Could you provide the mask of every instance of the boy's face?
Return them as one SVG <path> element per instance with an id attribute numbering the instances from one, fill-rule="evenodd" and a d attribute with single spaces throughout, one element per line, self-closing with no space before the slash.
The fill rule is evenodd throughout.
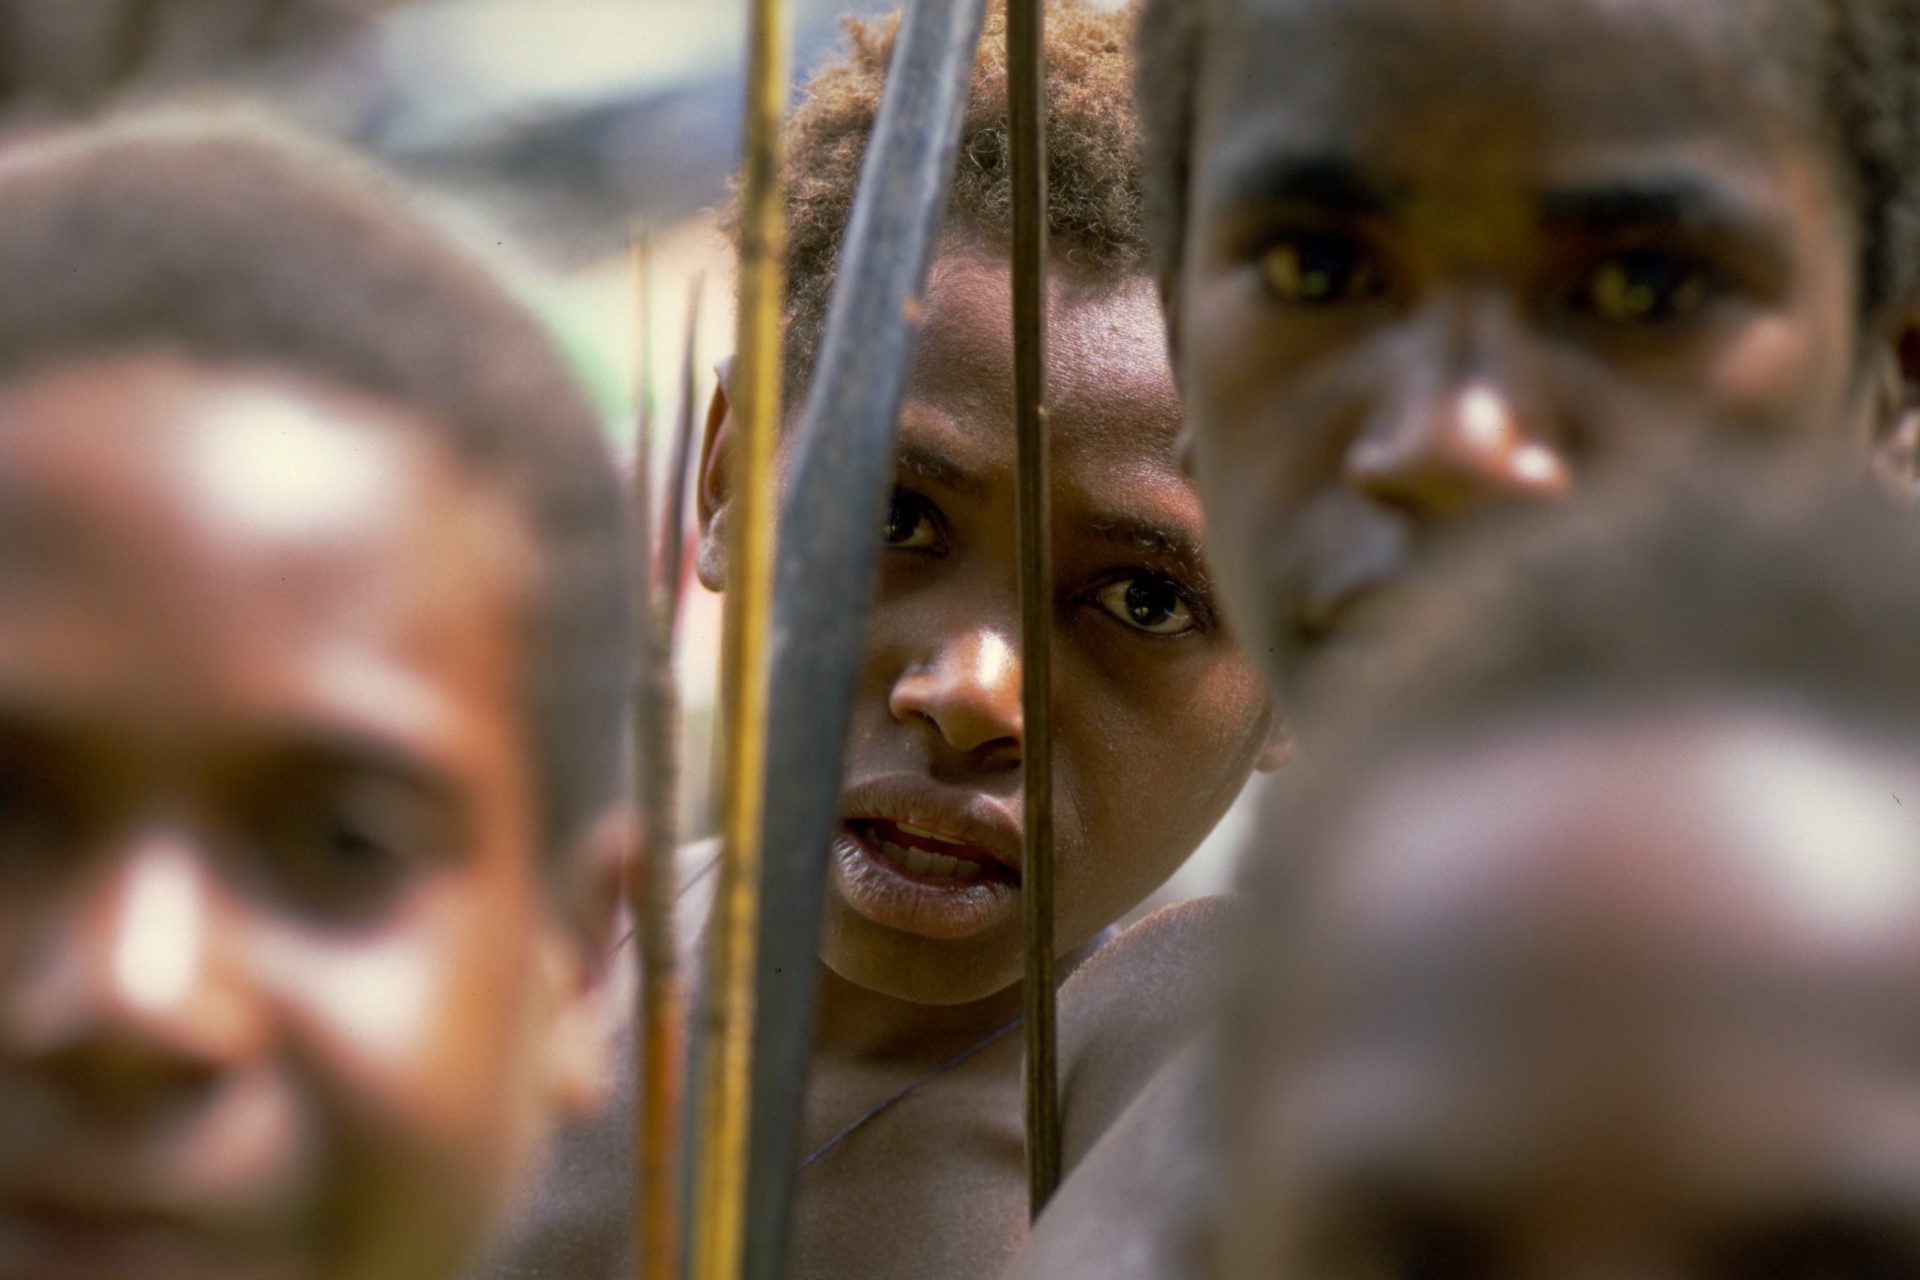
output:
<path id="1" fill-rule="evenodd" d="M 1022 726 L 1009 267 L 1004 256 L 951 245 L 934 265 L 918 354 L 902 417 L 884 557 L 850 743 L 840 832 L 832 854 L 823 958 L 840 975 L 869 988 L 930 1004 L 977 1000 L 1011 985 L 1021 975 L 1020 861 Z M 1056 269 L 1049 312 L 1054 601 L 1053 679 L 1058 932 L 1063 949 L 1079 945 L 1140 901 L 1185 859 L 1236 796 L 1267 742 L 1266 702 L 1255 670 L 1222 629 L 1201 555 L 1202 527 L 1197 497 L 1173 458 L 1179 419 L 1154 292 L 1147 278 L 1093 284 Z"/>
<path id="2" fill-rule="evenodd" d="M 1285 672 L 1376 589 L 1408 570 L 1436 535 L 1487 506 L 1552 498 L 1587 475 L 1667 443 L 1674 428 L 1761 440 L 1815 425 L 1837 442 L 1865 436 L 1878 353 L 1870 360 L 1858 313 L 1860 237 L 1834 140 L 1814 114 L 1818 82 L 1777 50 L 1819 54 L 1811 24 L 1772 3 L 1699 4 L 1689 0 L 1463 0 L 1231 0 L 1209 31 L 1201 71 L 1182 269 L 1167 287 L 1198 480 L 1231 609 L 1274 672 Z"/>
<path id="3" fill-rule="evenodd" d="M 0 1277 L 10 1280 L 246 1277 L 423 1280 L 451 1273 L 476 1243 L 556 1107 L 590 1100 L 595 1063 L 547 1042 L 567 1018 L 586 1022 L 592 969 L 581 930 L 562 920 L 538 862 L 536 799 L 524 732 L 522 622 L 533 556 L 513 508 L 482 490 L 427 432 L 379 403 L 273 375 L 218 371 L 158 357 L 91 362 L 0 387 L 0 1134 Z"/>
<path id="4" fill-rule="evenodd" d="M 1240 1280 L 1445 1276 L 1453 1280 L 1564 1280 L 1597 1275 L 1711 1279 L 1911 1276 L 1920 1270 L 1920 904 L 1920 824 L 1908 794 L 1920 757 L 1912 750 L 1778 716 L 1725 713 L 1620 726 L 1583 721 L 1516 733 L 1393 769 L 1366 787 L 1298 917 L 1309 922 L 1281 968 L 1254 1058 L 1235 1064 L 1241 1094 L 1220 1274 Z"/>

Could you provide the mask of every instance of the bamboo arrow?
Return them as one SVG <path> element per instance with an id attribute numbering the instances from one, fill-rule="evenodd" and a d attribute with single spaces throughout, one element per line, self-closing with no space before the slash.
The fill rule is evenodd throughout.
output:
<path id="1" fill-rule="evenodd" d="M 761 902 L 779 907 L 763 919 L 757 966 L 747 1276 L 754 1280 L 782 1277 L 817 994 L 817 957 L 828 848 L 836 826 L 851 705 L 865 644 L 895 432 L 917 334 L 918 308 L 947 198 L 986 0 L 915 0 L 906 11 L 862 170 L 830 302 L 827 328 L 803 417 L 796 429 L 779 549 L 765 819 L 780 843 L 762 863 Z"/>
<path id="2" fill-rule="evenodd" d="M 739 259 L 739 318 L 732 401 L 735 416 L 722 691 L 727 748 L 721 869 L 704 978 L 699 1027 L 700 1065 L 693 1093 L 699 1121 L 693 1150 L 691 1272 L 695 1280 L 738 1280 L 748 1214 L 747 1143 L 754 1097 L 752 1037 L 755 1006 L 755 962 L 762 901 L 760 872 L 768 741 L 768 662 L 773 583 L 774 449 L 780 406 L 782 275 L 785 235 L 781 179 L 783 163 L 782 115 L 788 94 L 787 39 L 780 0 L 755 0 L 751 11 L 747 118 Z"/>
<path id="3" fill-rule="evenodd" d="M 1007 30 L 1008 98 L 1011 162 L 1013 325 L 1018 484 L 1019 587 L 1021 600 L 1023 825 L 1022 894 L 1026 946 L 1025 999 L 1026 1140 L 1030 1211 L 1036 1218 L 1058 1184 L 1060 1173 L 1060 1119 L 1056 1062 L 1051 677 L 1050 650 L 1053 578 L 1050 539 L 1050 484 L 1046 404 L 1046 249 L 1047 209 L 1043 0 L 1009 0 Z"/>

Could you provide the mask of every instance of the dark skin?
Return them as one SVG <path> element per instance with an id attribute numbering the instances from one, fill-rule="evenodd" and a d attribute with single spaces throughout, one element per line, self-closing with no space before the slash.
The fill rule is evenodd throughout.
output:
<path id="1" fill-rule="evenodd" d="M 1607 1274 L 1680 1280 L 1911 1275 L 1920 1260 L 1920 1150 L 1909 1118 L 1920 1077 L 1910 1050 L 1920 964 L 1920 879 L 1911 856 L 1917 819 L 1895 799 L 1911 786 L 1920 752 L 1851 727 L 1735 707 L 1598 724 L 1589 718 L 1447 740 L 1358 783 L 1304 898 L 1283 908 L 1289 931 L 1262 956 L 1259 1005 L 1236 1006 L 1234 1035 L 1191 1047 L 1157 1074 L 1066 1184 L 1008 1274 L 1010 1280 L 1341 1280 L 1425 1276 L 1545 1280 Z"/>
<path id="2" fill-rule="evenodd" d="M 560 871 L 543 851 L 523 707 L 523 614 L 535 557 L 517 513 L 401 409 L 269 371 L 216 368 L 139 352 L 58 367 L 0 387 L 0 932 L 0 1277 L 13 1278 L 415 1280 L 454 1274 L 515 1188 L 548 1127 L 598 1104 L 607 1067 L 600 1001 L 619 840 L 611 826 Z"/>
<path id="3" fill-rule="evenodd" d="M 1911 856 L 1920 822 L 1891 798 L 1920 765 L 1915 749 L 1837 724 L 1735 708 L 1596 725 L 1589 716 L 1459 744 L 1388 769 L 1337 830 L 1299 921 L 1307 921 L 1237 1071 L 1252 1091 L 1226 1104 L 1247 1122 L 1232 1136 L 1216 1276 L 1241 1279 L 1430 1275 L 1548 1280 L 1605 1274 L 1664 1278 L 1887 1277 L 1920 1270 L 1920 1137 L 1910 1120 L 1920 1077 L 1910 1038 L 1920 1012 L 1920 872 Z"/>
<path id="4" fill-rule="evenodd" d="M 1704 436 L 1855 457 L 1872 447 L 1893 476 L 1911 477 L 1913 307 L 1900 302 L 1869 318 L 1861 312 L 1859 225 L 1839 147 L 1818 112 L 1819 88 L 1782 51 L 1816 48 L 1799 14 L 1769 0 L 1707 5 L 1678 0 L 1422 3 L 1418 0 L 1235 0 L 1221 5 L 1202 56 L 1184 245 L 1162 288 L 1188 424 L 1186 447 L 1206 510 L 1223 603 L 1277 690 L 1311 676 L 1313 658 L 1379 592 L 1418 567 L 1437 542 L 1508 507 L 1552 501 L 1605 471 L 1647 465 L 1675 442 Z M 1188 1163 L 1195 1137 L 1137 1104 L 1116 1123 L 1023 1254 L 1018 1276 L 1183 1274 L 1167 1198 L 1141 1170 Z M 1191 964 L 1189 996 L 1146 1006 L 1143 1029 L 1208 989 L 1203 969 Z M 1200 1085 L 1191 1065 L 1171 1067 L 1154 1091 L 1177 1098 Z"/>
<path id="5" fill-rule="evenodd" d="M 951 240 L 936 260 L 905 409 L 881 574 L 850 743 L 844 825 L 834 853 L 823 948 L 823 987 L 806 1131 L 809 1152 L 897 1089 L 1017 1018 L 1021 961 L 1018 879 L 1021 729 L 1008 265 L 1003 255 Z M 1059 945 L 1071 953 L 1136 904 L 1182 862 L 1228 806 L 1257 763 L 1278 764 L 1259 678 L 1219 623 L 1202 559 L 1199 505 L 1173 454 L 1179 419 L 1151 282 L 1143 277 L 1091 281 L 1062 267 L 1055 274 L 1050 314 L 1056 584 L 1054 669 Z M 1010 1035 L 886 1114 L 801 1176 L 795 1259 L 796 1276 L 996 1275 L 1025 1229 L 1018 1035 Z M 711 587 L 724 584 L 725 445 L 731 426 L 717 403 L 702 466 L 703 574 Z M 968 879 L 903 873 L 880 847 L 902 824 L 955 837 L 971 847 L 928 846 L 986 866 Z"/>
<path id="6" fill-rule="evenodd" d="M 1781 52 L 1816 47 L 1805 20 L 1766 0 L 1720 6 L 1661 0 L 1543 6 L 1510 0 L 1434 5 L 1415 0 L 1246 0 L 1225 7 L 1204 52 L 1180 267 L 1163 285 L 1202 494 L 1228 611 L 1259 646 L 1273 679 L 1291 679 L 1347 617 L 1468 519 L 1509 504 L 1551 500 L 1590 476 L 1661 450 L 1674 432 L 1841 448 L 1899 442 L 1912 398 L 1911 307 L 1862 320 L 1858 218 L 1813 79 Z"/>

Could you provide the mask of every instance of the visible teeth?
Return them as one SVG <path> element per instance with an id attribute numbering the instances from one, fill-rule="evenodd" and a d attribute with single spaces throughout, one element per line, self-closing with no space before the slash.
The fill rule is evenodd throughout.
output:
<path id="1" fill-rule="evenodd" d="M 896 826 L 903 832 L 918 838 L 927 839 L 950 844 L 960 844 L 965 842 L 952 839 L 906 822 L 897 822 Z"/>
<path id="2" fill-rule="evenodd" d="M 979 875 L 979 865 L 969 860 L 954 858 L 911 847 L 880 840 L 877 847 L 882 857 L 914 874 L 937 878 L 971 879 Z"/>

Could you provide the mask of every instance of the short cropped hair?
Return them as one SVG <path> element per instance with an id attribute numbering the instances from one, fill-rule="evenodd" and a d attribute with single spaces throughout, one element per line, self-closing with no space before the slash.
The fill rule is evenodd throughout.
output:
<path id="1" fill-rule="evenodd" d="M 1089 7 L 1078 0 L 1046 0 L 1045 25 L 1050 251 L 1057 258 L 1089 272 L 1115 278 L 1149 269 L 1139 166 L 1139 130 L 1131 105 L 1132 16 Z M 790 123 L 786 185 L 789 236 L 786 260 L 787 375 L 790 387 L 804 386 L 825 328 L 828 301 L 866 147 L 876 118 L 901 20 L 897 14 L 871 19 L 845 19 L 846 47 L 811 78 Z M 995 249 L 1010 247 L 1011 164 L 1007 109 L 1004 2 L 991 7 L 974 65 L 946 226 Z"/>
<path id="2" fill-rule="evenodd" d="M 336 147 L 256 121 L 172 113 L 58 133 L 0 154 L 0 380 L 123 351 L 159 349 L 212 365 L 273 368 L 362 393 L 409 411 L 483 482 L 496 485 L 523 515 L 540 567 L 526 610 L 525 712 L 546 846 L 557 853 L 617 796 L 631 654 L 630 541 L 623 493 L 595 409 L 540 322 L 491 275 L 409 207 L 398 187 Z"/>
<path id="3" fill-rule="evenodd" d="M 1805 7 L 1820 33 L 1818 50 L 1782 50 L 1782 57 L 1797 63 L 1811 59 L 1841 174 L 1857 209 L 1863 249 L 1861 310 L 1869 317 L 1906 300 L 1920 284 L 1920 0 L 1775 0 Z M 1143 158 L 1148 230 L 1158 271 L 1167 279 L 1178 277 L 1190 189 L 1198 81 L 1209 24 L 1230 0 L 1143 0 L 1138 27 L 1136 96 L 1144 133 Z"/>

